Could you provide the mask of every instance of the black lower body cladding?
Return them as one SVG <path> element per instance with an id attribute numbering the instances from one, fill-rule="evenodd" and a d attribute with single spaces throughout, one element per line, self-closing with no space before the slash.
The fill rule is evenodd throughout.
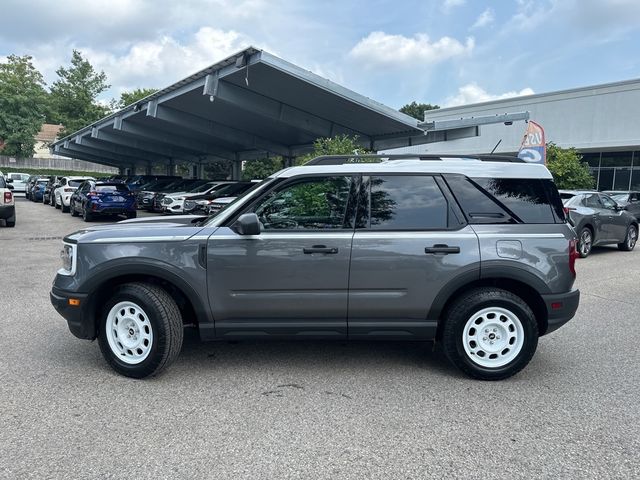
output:
<path id="1" fill-rule="evenodd" d="M 577 288 L 566 293 L 560 294 L 541 295 L 548 313 L 547 329 L 543 332 L 539 332 L 543 335 L 553 332 L 565 324 L 574 317 L 578 307 L 580 298 L 580 292 Z"/>

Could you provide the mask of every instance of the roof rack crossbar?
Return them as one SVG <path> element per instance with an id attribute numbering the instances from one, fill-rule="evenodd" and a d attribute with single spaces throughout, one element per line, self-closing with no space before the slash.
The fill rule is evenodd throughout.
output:
<path id="1" fill-rule="evenodd" d="M 440 161 L 448 159 L 471 159 L 483 161 L 521 163 L 527 163 L 518 157 L 499 155 L 479 155 L 473 154 L 469 155 L 465 154 L 444 154 L 440 155 L 434 154 L 367 154 L 357 155 L 325 155 L 317 157 L 305 163 L 304 165 L 311 166 L 322 166 L 339 165 L 351 163 L 378 163 L 376 162 L 358 162 L 358 160 L 379 160 L 379 162 L 394 160 L 411 160 L 434 161 Z"/>

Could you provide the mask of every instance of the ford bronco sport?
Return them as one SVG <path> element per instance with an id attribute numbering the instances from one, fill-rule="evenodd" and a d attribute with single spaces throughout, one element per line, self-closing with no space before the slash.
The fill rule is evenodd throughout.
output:
<path id="1" fill-rule="evenodd" d="M 535 353 L 539 337 L 555 330 L 574 317 L 580 297 L 575 288 L 576 234 L 566 222 L 560 197 L 548 169 L 512 158 L 484 156 L 427 156 L 319 157 L 302 166 L 282 170 L 248 191 L 216 216 L 141 219 L 83 229 L 64 238 L 63 261 L 51 291 L 51 303 L 66 320 L 72 333 L 81 339 L 97 339 L 106 361 L 119 373 L 138 378 L 156 374 L 173 361 L 181 350 L 184 324 L 196 324 L 202 340 L 252 338 L 438 340 L 450 360 L 465 373 L 478 379 L 495 380 L 509 377 L 524 368 Z"/>

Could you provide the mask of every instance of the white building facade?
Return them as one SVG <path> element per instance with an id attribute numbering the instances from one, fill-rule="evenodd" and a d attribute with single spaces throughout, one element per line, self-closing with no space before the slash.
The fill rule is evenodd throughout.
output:
<path id="1" fill-rule="evenodd" d="M 424 120 L 428 122 L 529 111 L 530 118 L 545 128 L 546 140 L 565 148 L 574 147 L 582 153 L 584 159 L 589 165 L 599 190 L 617 190 L 640 189 L 640 79 L 547 93 L 428 111 Z M 495 147 L 495 153 L 514 153 L 518 151 L 526 126 L 524 122 L 516 122 L 512 125 L 497 124 L 478 126 L 479 135 L 395 150 L 420 153 L 467 154 L 490 153 Z"/>

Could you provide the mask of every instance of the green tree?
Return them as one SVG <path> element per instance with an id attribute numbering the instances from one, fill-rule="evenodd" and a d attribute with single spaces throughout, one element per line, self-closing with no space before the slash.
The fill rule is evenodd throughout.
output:
<path id="1" fill-rule="evenodd" d="M 138 88 L 132 91 L 128 92 L 121 92 L 120 100 L 116 104 L 117 108 L 123 108 L 136 102 L 158 91 L 158 89 L 152 88 Z"/>
<path id="2" fill-rule="evenodd" d="M 21 157 L 29 157 L 33 155 L 35 143 L 35 136 L 44 122 L 47 94 L 44 88 L 45 84 L 41 73 L 34 67 L 30 56 L 23 56 L 9 55 L 6 63 L 0 63 L 0 145 L 4 144 L 0 151 L 3 155 L 11 155 Z"/>
<path id="3" fill-rule="evenodd" d="M 547 167 L 552 174 L 557 187 L 560 189 L 589 189 L 594 187 L 594 180 L 586 163 L 582 162 L 582 158 L 578 151 L 574 148 L 565 149 L 558 146 L 551 142 L 547 143 Z"/>
<path id="4" fill-rule="evenodd" d="M 70 134 L 99 119 L 109 111 L 108 107 L 97 103 L 97 96 L 111 86 L 107 82 L 106 74 L 102 71 L 97 72 L 89 62 L 83 58 L 81 52 L 74 50 L 69 68 L 61 67 L 56 71 L 59 78 L 52 84 L 50 96 L 51 100 L 52 116 L 55 122 L 63 125 L 64 129 L 61 136 Z"/>
<path id="5" fill-rule="evenodd" d="M 330 155 L 346 155 L 353 154 L 355 163 L 357 160 L 356 155 L 370 153 L 370 150 L 363 148 L 359 141 L 357 135 L 352 136 L 344 134 L 328 138 L 318 138 L 314 143 L 314 147 L 312 152 L 306 155 L 297 158 L 295 163 L 299 165 L 303 164 L 312 159 L 319 156 Z M 366 159 L 362 159 L 364 162 Z"/>
<path id="6" fill-rule="evenodd" d="M 440 107 L 436 105 L 422 103 L 418 103 L 414 101 L 409 104 L 407 104 L 400 108 L 399 111 L 417 119 L 420 121 L 424 121 L 424 113 L 430 110 L 439 109 Z"/>
<path id="7" fill-rule="evenodd" d="M 244 163 L 242 175 L 243 180 L 248 180 L 263 179 L 280 170 L 283 168 L 283 162 L 281 157 L 273 157 L 271 158 L 253 160 L 249 160 Z"/>

